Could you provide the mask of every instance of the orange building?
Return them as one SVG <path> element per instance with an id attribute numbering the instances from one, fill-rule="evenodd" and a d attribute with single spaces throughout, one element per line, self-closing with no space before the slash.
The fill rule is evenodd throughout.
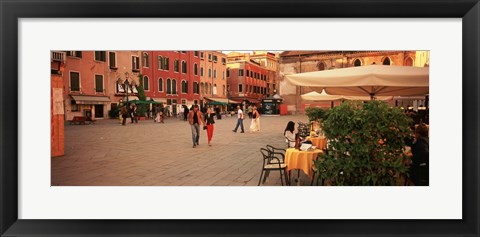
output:
<path id="1" fill-rule="evenodd" d="M 200 51 L 200 85 L 201 105 L 214 101 L 224 103 L 228 103 L 227 94 L 227 87 L 226 64 L 227 60 L 226 55 L 219 51 Z M 226 109 L 226 105 L 222 109 Z"/>
<path id="2" fill-rule="evenodd" d="M 51 90 L 50 94 L 51 110 L 50 112 L 51 116 L 51 157 L 64 156 L 64 103 L 63 92 L 64 88 L 62 75 L 63 75 L 65 63 L 66 53 L 60 52 L 51 51 Z"/>

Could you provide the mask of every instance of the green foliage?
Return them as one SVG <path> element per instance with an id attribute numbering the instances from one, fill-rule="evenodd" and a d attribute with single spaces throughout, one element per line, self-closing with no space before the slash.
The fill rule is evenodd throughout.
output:
<path id="1" fill-rule="evenodd" d="M 387 103 L 380 101 L 370 101 L 366 103 L 349 101 L 329 110 L 326 117 L 322 124 L 323 131 L 329 142 L 329 151 L 321 155 L 315 163 L 315 170 L 321 178 L 330 180 L 333 185 L 367 186 L 376 185 L 397 185 L 398 175 L 406 173 L 407 169 L 404 164 L 405 156 L 402 150 L 405 145 L 405 139 L 410 133 L 409 123 L 412 121 L 398 108 L 390 107 Z"/>
<path id="2" fill-rule="evenodd" d="M 328 109 L 326 109 L 315 107 L 309 107 L 305 109 L 305 112 L 310 121 L 313 121 L 317 119 L 321 121 L 322 121 L 326 118 Z"/>
<path id="3" fill-rule="evenodd" d="M 146 97 L 145 92 L 143 86 L 143 75 L 141 74 L 139 74 L 139 84 L 137 87 L 139 101 L 146 101 Z M 144 116 L 146 115 L 147 107 L 149 105 L 143 104 L 138 104 L 137 107 L 137 112 L 138 116 Z"/>
<path id="4" fill-rule="evenodd" d="M 115 108 L 110 110 L 109 109 L 108 115 L 109 113 L 109 118 L 114 119 L 118 118 L 119 116 L 120 108 Z"/>

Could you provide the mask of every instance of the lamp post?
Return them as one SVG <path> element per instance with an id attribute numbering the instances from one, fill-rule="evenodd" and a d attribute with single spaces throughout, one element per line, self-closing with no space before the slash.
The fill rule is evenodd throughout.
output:
<path id="1" fill-rule="evenodd" d="M 129 106 L 128 108 L 129 105 L 128 93 L 129 85 L 128 79 L 129 77 L 129 73 L 127 72 L 125 72 L 125 76 L 126 78 L 124 83 L 124 87 L 126 92 L 126 104 L 128 110 Z"/>

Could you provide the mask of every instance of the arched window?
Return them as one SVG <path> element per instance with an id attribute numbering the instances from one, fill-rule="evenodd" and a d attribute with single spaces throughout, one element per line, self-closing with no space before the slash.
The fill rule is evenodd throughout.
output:
<path id="1" fill-rule="evenodd" d="M 164 79 L 160 78 L 158 80 L 158 90 L 159 92 L 163 92 L 164 91 L 163 86 L 163 80 Z"/>
<path id="2" fill-rule="evenodd" d="M 144 76 L 143 79 L 143 86 L 144 90 L 149 91 L 149 82 L 148 78 L 149 80 L 148 76 Z"/>
<path id="3" fill-rule="evenodd" d="M 172 94 L 177 94 L 177 88 L 176 79 L 173 79 L 172 82 Z"/>
<path id="4" fill-rule="evenodd" d="M 203 94 L 204 94 L 204 84 L 202 81 L 200 84 L 200 93 Z"/>
<path id="5" fill-rule="evenodd" d="M 168 94 L 172 94 L 171 87 L 171 81 L 168 77 L 166 85 L 167 93 Z"/>
<path id="6" fill-rule="evenodd" d="M 195 62 L 194 67 L 194 75 L 198 75 L 198 66 Z"/>
<path id="7" fill-rule="evenodd" d="M 148 53 L 144 52 L 143 55 L 143 67 L 148 67 L 146 68 L 150 67 L 149 62 L 149 57 Z"/>
<path id="8" fill-rule="evenodd" d="M 181 87 L 182 93 L 188 93 L 188 85 L 187 81 L 183 80 L 182 79 L 182 83 Z"/>
<path id="9" fill-rule="evenodd" d="M 383 63 L 381 64 L 386 65 L 391 65 L 391 61 L 389 57 L 386 57 L 383 61 Z"/>
<path id="10" fill-rule="evenodd" d="M 357 67 L 362 65 L 361 61 L 359 60 L 361 59 L 356 59 L 354 62 L 354 66 Z"/>
<path id="11" fill-rule="evenodd" d="M 187 63 L 184 61 L 182 61 L 181 65 L 182 63 L 182 73 L 187 73 Z"/>
<path id="12" fill-rule="evenodd" d="M 163 57 L 159 56 L 158 57 L 158 69 L 163 69 L 163 66 L 164 62 Z"/>
<path id="13" fill-rule="evenodd" d="M 200 69 L 200 76 L 202 76 L 203 78 L 204 74 L 204 69 L 202 66 Z"/>
<path id="14" fill-rule="evenodd" d="M 321 61 L 318 65 L 318 70 L 321 71 L 325 70 L 326 67 L 324 63 L 322 62 Z"/>
<path id="15" fill-rule="evenodd" d="M 198 94 L 198 82 L 194 82 L 193 85 L 193 92 L 194 94 Z"/>
<path id="16" fill-rule="evenodd" d="M 174 70 L 175 72 L 179 72 L 179 60 L 174 60 Z"/>
<path id="17" fill-rule="evenodd" d="M 413 59 L 410 57 L 408 57 L 405 61 L 404 66 L 413 66 Z"/>

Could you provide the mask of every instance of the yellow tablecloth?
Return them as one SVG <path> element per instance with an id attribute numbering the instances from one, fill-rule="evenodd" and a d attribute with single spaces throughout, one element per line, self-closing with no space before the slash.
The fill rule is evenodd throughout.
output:
<path id="1" fill-rule="evenodd" d="M 318 149 L 324 149 L 326 148 L 327 140 L 326 138 L 318 137 L 307 137 L 306 139 L 312 142 L 312 145 L 316 147 Z"/>
<path id="2" fill-rule="evenodd" d="M 312 177 L 313 173 L 312 171 L 313 161 L 317 159 L 318 154 L 323 153 L 323 151 L 318 149 L 317 149 L 313 151 L 301 151 L 297 150 L 294 148 L 290 148 L 286 150 L 285 157 L 285 163 L 287 166 L 287 171 L 289 171 L 295 169 L 299 169 L 303 170 L 304 173 L 310 177 Z"/>

